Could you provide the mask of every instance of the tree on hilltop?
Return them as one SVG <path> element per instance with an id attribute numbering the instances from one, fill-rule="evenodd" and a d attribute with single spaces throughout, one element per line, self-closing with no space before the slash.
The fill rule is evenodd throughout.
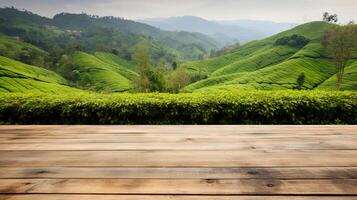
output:
<path id="1" fill-rule="evenodd" d="M 330 23 L 337 23 L 338 21 L 338 15 L 336 14 L 330 14 L 327 12 L 326 11 L 323 15 L 323 21 Z"/>

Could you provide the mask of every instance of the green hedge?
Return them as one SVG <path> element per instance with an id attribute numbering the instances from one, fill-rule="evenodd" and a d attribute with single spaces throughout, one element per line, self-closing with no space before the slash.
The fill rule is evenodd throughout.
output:
<path id="1" fill-rule="evenodd" d="M 357 93 L 352 92 L 292 91 L 256 91 L 252 92 L 242 91 L 216 92 L 206 94 L 202 93 L 182 94 L 115 94 L 111 95 L 105 94 L 78 94 L 56 95 L 24 94 L 0 94 L 0 124 L 7 124 L 357 124 Z"/>

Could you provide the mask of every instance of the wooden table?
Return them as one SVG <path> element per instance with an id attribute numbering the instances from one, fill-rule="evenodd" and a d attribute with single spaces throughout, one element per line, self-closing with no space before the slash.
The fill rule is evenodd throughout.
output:
<path id="1" fill-rule="evenodd" d="M 138 200 L 276 200 L 334 200 L 357 199 L 357 165 L 357 126 L 0 126 L 0 200 L 15 200 Z"/>

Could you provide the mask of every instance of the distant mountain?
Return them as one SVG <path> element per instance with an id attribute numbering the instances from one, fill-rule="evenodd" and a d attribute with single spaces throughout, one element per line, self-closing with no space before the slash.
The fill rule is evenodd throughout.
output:
<path id="1" fill-rule="evenodd" d="M 297 24 L 291 23 L 279 23 L 270 21 L 266 21 L 252 20 L 243 19 L 241 20 L 236 20 L 220 21 L 216 21 L 221 24 L 237 26 L 246 28 L 247 29 L 253 30 L 265 36 L 269 36 L 288 30 L 296 26 L 297 26 Z"/>
<path id="2" fill-rule="evenodd" d="M 164 30 L 175 31 L 183 31 L 196 32 L 208 35 L 212 37 L 223 45 L 236 42 L 245 43 L 254 40 L 261 39 L 268 36 L 284 31 L 296 26 L 296 24 L 288 23 L 278 23 L 267 21 L 242 20 L 230 21 L 211 21 L 203 19 L 198 17 L 192 16 L 181 16 L 183 17 L 159 18 L 152 18 L 148 19 L 140 20 L 139 21 L 159 28 Z"/>
<path id="3" fill-rule="evenodd" d="M 134 21 L 116 17 L 101 17 L 82 13 L 82 14 L 61 13 L 56 15 L 52 18 L 43 17 L 28 11 L 23 11 L 13 8 L 0 8 L 0 32 L 10 36 L 14 36 L 39 47 L 47 51 L 54 46 L 58 46 L 62 49 L 70 43 L 82 46 L 88 51 L 105 50 L 117 49 L 122 57 L 129 58 L 138 43 L 146 42 L 151 48 L 155 60 L 165 59 L 169 61 L 180 59 L 195 59 L 207 53 L 212 49 L 219 47 L 219 43 L 210 37 L 200 33 L 193 33 L 181 31 L 164 31 L 152 26 Z"/>

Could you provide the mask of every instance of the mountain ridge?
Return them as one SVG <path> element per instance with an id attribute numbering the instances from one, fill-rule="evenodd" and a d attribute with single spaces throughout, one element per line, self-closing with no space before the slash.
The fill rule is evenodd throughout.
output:
<path id="1" fill-rule="evenodd" d="M 289 23 L 277 23 L 268 21 L 246 20 L 225 21 L 213 20 L 207 20 L 199 17 L 193 16 L 177 16 L 179 17 L 159 18 L 151 18 L 139 20 L 138 21 L 166 30 L 176 31 L 181 30 L 193 32 L 197 32 L 205 34 L 210 36 L 221 42 L 222 45 L 225 45 L 237 42 L 244 43 L 254 40 L 263 38 L 291 28 L 297 24 Z"/>

